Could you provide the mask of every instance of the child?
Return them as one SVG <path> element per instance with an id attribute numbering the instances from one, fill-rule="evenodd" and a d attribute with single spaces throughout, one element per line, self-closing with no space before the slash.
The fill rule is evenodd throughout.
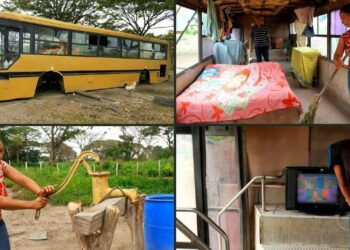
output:
<path id="1" fill-rule="evenodd" d="M 9 210 L 28 209 L 39 209 L 44 207 L 48 201 L 48 196 L 53 192 L 54 188 L 53 186 L 47 186 L 40 188 L 38 184 L 28 177 L 19 172 L 14 168 L 9 165 L 9 164 L 2 160 L 3 156 L 4 148 L 2 140 L 0 138 L 0 250 L 10 250 L 9 236 L 8 235 L 6 226 L 1 216 L 1 209 Z M 28 189 L 38 196 L 36 199 L 30 201 L 18 200 L 6 197 L 7 196 L 6 187 L 4 181 L 4 177 L 8 178 L 14 182 Z"/>
<path id="2" fill-rule="evenodd" d="M 333 61 L 337 69 L 341 69 L 343 65 L 342 61 L 342 57 L 345 50 L 345 53 L 349 54 L 350 50 L 350 30 L 349 30 L 343 34 L 339 40 L 337 48 L 333 58 Z M 340 18 L 342 22 L 346 27 L 350 27 L 350 4 L 347 4 L 340 9 Z"/>

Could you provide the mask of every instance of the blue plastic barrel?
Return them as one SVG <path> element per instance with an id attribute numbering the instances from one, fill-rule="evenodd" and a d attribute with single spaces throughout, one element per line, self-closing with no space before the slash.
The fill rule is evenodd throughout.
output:
<path id="1" fill-rule="evenodd" d="M 144 213 L 144 228 L 145 250 L 174 250 L 174 194 L 157 194 L 155 195 L 146 195 Z"/>

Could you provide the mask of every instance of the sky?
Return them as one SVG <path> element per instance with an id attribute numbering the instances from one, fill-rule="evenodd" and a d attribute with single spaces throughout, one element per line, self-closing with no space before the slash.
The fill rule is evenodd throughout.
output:
<path id="1" fill-rule="evenodd" d="M 164 20 L 164 21 L 159 23 L 150 29 L 148 33 L 153 33 L 155 35 L 168 34 L 170 30 L 171 31 L 174 30 L 174 24 L 173 20 Z"/>

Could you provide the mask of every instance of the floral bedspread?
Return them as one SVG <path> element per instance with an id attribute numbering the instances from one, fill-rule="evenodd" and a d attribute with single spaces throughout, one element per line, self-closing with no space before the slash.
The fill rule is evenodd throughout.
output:
<path id="1" fill-rule="evenodd" d="M 222 65 L 218 64 L 212 65 L 208 65 L 202 73 L 193 84 L 188 87 L 183 93 L 176 98 L 176 117 L 177 123 L 188 123 L 229 121 L 251 118 L 257 115 L 276 110 L 297 107 L 302 114 L 302 106 L 298 97 L 292 92 L 286 79 L 282 67 L 278 63 L 272 62 L 263 62 L 261 63 L 254 63 L 247 65 Z"/>

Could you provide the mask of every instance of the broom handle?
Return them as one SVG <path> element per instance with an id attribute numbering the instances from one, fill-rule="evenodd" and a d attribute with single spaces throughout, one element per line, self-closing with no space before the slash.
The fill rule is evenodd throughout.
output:
<path id="1" fill-rule="evenodd" d="M 333 80 L 333 79 L 339 70 L 339 69 L 336 68 L 328 81 L 322 89 L 319 95 L 319 96 L 323 96 L 324 92 L 325 92 L 329 85 Z M 346 52 L 342 59 L 342 63 L 344 63 L 346 59 L 348 56 L 348 55 Z"/>

